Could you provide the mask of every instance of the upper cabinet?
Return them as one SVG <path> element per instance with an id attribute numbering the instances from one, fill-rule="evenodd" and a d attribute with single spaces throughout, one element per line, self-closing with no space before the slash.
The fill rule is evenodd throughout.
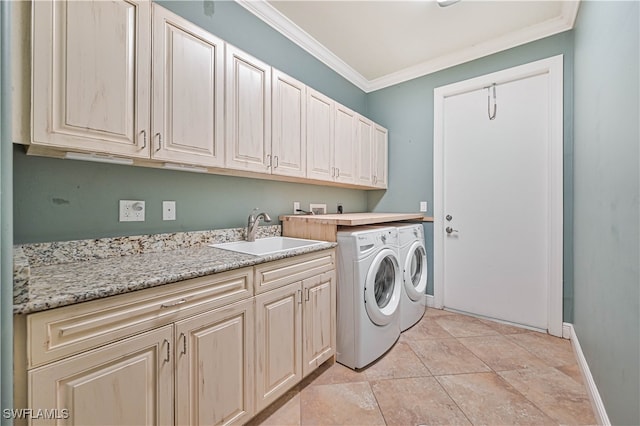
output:
<path id="1" fill-rule="evenodd" d="M 356 123 L 357 131 L 357 183 L 362 185 L 373 186 L 374 167 L 373 162 L 374 149 L 373 144 L 373 122 L 364 117 L 359 116 Z"/>
<path id="2" fill-rule="evenodd" d="M 334 156 L 333 160 L 334 168 L 334 180 L 338 182 L 349 183 L 355 183 L 356 173 L 356 120 L 357 114 L 351 110 L 341 105 L 336 103 L 335 110 Z"/>
<path id="3" fill-rule="evenodd" d="M 306 173 L 306 126 L 307 122 L 306 111 L 306 86 L 302 83 L 273 68 L 272 73 L 272 120 L 271 173 L 288 176 L 305 177 Z"/>
<path id="4" fill-rule="evenodd" d="M 153 4 L 153 60 L 152 147 L 151 158 L 167 161 L 217 167 L 224 166 L 223 142 L 224 134 L 224 42 L 186 20 L 155 4 Z"/>
<path id="5" fill-rule="evenodd" d="M 110 2 L 94 1 L 33 1 L 32 100 L 32 144 L 65 149 L 124 155 L 130 157 L 149 157 L 150 89 L 151 80 L 150 59 L 150 3 L 145 1 L 131 1 L 118 0 Z"/>
<path id="6" fill-rule="evenodd" d="M 331 99 L 316 91 L 307 87 L 307 178 L 326 180 L 333 180 L 335 172 L 335 167 L 333 166 L 334 144 L 334 114 L 335 102 Z"/>
<path id="7" fill-rule="evenodd" d="M 373 138 L 374 142 L 373 169 L 374 173 L 373 178 L 373 185 L 377 188 L 386 189 L 388 184 L 388 130 L 374 123 L 374 136 Z"/>
<path id="8" fill-rule="evenodd" d="M 271 151 L 271 67 L 231 45 L 227 45 L 226 52 L 226 167 L 263 173 L 268 172 L 272 164 Z"/>

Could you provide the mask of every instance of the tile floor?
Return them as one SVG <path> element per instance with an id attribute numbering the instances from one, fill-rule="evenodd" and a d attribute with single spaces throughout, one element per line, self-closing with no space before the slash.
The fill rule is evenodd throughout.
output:
<path id="1" fill-rule="evenodd" d="M 494 322 L 429 308 L 422 320 L 412 328 L 404 332 L 394 347 L 375 363 L 358 372 L 331 361 L 327 362 L 295 388 L 251 421 L 252 425 L 382 425 L 479 424 L 483 425 L 542 424 L 596 424 L 595 418 L 569 341 Z"/>

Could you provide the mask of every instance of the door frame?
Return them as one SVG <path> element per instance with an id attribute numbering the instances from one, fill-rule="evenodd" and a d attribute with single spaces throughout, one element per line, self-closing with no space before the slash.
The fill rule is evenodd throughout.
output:
<path id="1" fill-rule="evenodd" d="M 434 307 L 442 309 L 444 305 L 444 213 L 444 102 L 445 98 L 484 88 L 493 84 L 500 84 L 548 73 L 549 95 L 549 186 L 548 190 L 549 202 L 549 209 L 547 213 L 549 220 L 548 239 L 550 246 L 548 257 L 550 267 L 548 273 L 548 312 L 547 329 L 550 335 L 562 336 L 563 316 L 563 54 L 451 84 L 434 89 L 434 272 Z"/>

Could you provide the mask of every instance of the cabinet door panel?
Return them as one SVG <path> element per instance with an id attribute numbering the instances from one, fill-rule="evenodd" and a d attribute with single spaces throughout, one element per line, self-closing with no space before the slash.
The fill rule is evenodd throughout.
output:
<path id="1" fill-rule="evenodd" d="M 356 140 L 356 113 L 341 105 L 336 105 L 335 132 L 335 150 L 334 154 L 335 174 L 335 180 L 340 182 L 349 183 L 355 183 L 356 160 L 355 156 Z"/>
<path id="2" fill-rule="evenodd" d="M 330 271 L 303 281 L 303 292 L 305 298 L 303 316 L 304 341 L 303 356 L 303 377 L 307 375 L 335 354 L 336 318 L 335 319 L 336 303 L 335 271 Z"/>
<path id="3" fill-rule="evenodd" d="M 301 380 L 302 374 L 301 356 L 302 349 L 301 310 L 301 286 L 299 282 L 256 296 L 256 335 L 257 339 L 256 352 L 256 382 L 257 410 L 261 410 L 282 395 L 291 387 Z"/>
<path id="4" fill-rule="evenodd" d="M 251 170 L 268 174 L 270 168 L 267 156 L 271 151 L 271 68 L 266 64 L 231 46 L 227 45 L 227 92 L 227 117 L 226 166 L 232 168 Z"/>
<path id="5" fill-rule="evenodd" d="M 357 168 L 357 181 L 359 184 L 371 186 L 373 185 L 374 170 L 373 169 L 374 148 L 373 133 L 373 123 L 369 120 L 363 117 L 358 117 L 357 124 L 358 143 Z"/>
<path id="6" fill-rule="evenodd" d="M 230 423 L 241 423 L 249 419 L 254 413 L 253 402 L 253 322 L 253 300 L 248 300 L 190 318 L 176 323 L 176 353 L 177 360 L 176 383 L 177 425 L 214 425 Z"/>
<path id="7" fill-rule="evenodd" d="M 387 188 L 388 180 L 388 130 L 376 125 L 374 129 L 374 186 L 381 188 Z"/>
<path id="8" fill-rule="evenodd" d="M 173 357 L 169 351 L 173 336 L 172 326 L 166 326 L 33 370 L 29 371 L 29 407 L 55 409 L 68 411 L 68 424 L 85 425 L 123 424 L 132 425 L 156 425 L 173 423 Z M 55 424 L 54 419 L 49 422 L 38 420 L 36 424 Z"/>
<path id="9" fill-rule="evenodd" d="M 272 170 L 273 174 L 304 177 L 306 172 L 306 86 L 292 78 L 274 69 L 273 74 L 273 94 L 272 129 L 273 133 L 272 146 L 273 165 Z"/>
<path id="10" fill-rule="evenodd" d="M 144 132 L 148 132 L 150 97 L 150 3 L 120 0 L 111 2 L 97 1 L 39 1 L 33 3 L 33 87 L 32 93 L 33 115 L 33 143 L 85 151 L 91 151 L 142 157 L 149 156 L 149 149 L 144 142 Z"/>
<path id="11" fill-rule="evenodd" d="M 312 179 L 333 180 L 333 161 L 334 153 L 333 149 L 334 133 L 334 101 L 318 92 L 308 88 L 307 91 L 307 177 Z"/>
<path id="12" fill-rule="evenodd" d="M 224 103 L 224 42 L 182 18 L 154 4 L 153 83 L 154 110 L 153 115 L 154 149 L 151 155 L 155 158 L 178 162 L 211 166 L 221 166 L 225 163 L 222 148 L 223 137 Z"/>

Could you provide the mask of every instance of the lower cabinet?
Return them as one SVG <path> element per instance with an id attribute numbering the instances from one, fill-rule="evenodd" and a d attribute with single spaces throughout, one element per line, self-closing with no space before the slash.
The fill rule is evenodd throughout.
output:
<path id="1" fill-rule="evenodd" d="M 26 408 L 50 410 L 45 415 L 28 419 L 28 424 L 123 425 L 207 425 L 242 424 L 282 395 L 318 366 L 335 354 L 335 250 L 331 249 L 210 276 L 28 315 L 14 320 L 16 358 L 25 365 L 16 369 L 16 403 Z M 258 294 L 254 296 L 253 277 L 258 277 Z"/>
<path id="2" fill-rule="evenodd" d="M 172 350 L 173 326 L 164 326 L 109 345 L 32 370 L 28 374 L 28 386 L 29 392 L 28 405 L 35 412 L 39 409 L 51 410 L 42 418 L 30 418 L 30 424 L 45 425 L 61 424 L 56 420 L 62 420 L 64 424 L 86 425 L 165 425 L 173 423 L 173 400 L 174 370 Z"/>
<path id="3" fill-rule="evenodd" d="M 176 344 L 175 348 L 176 358 L 176 425 L 214 425 L 245 422 L 254 414 L 253 403 L 253 300 L 249 299 L 214 311 L 186 319 L 175 324 Z"/>

